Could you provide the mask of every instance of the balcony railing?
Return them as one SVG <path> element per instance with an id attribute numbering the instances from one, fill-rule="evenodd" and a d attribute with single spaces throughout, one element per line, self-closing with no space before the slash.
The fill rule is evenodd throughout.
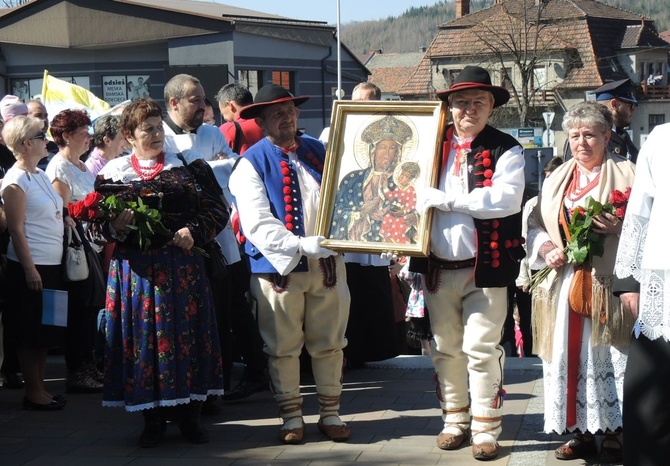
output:
<path id="1" fill-rule="evenodd" d="M 659 84 L 653 85 L 649 85 L 643 82 L 641 85 L 643 93 L 642 98 L 646 100 L 661 99 L 670 99 L 670 85 Z"/>
<path id="2" fill-rule="evenodd" d="M 531 106 L 544 106 L 556 104 L 556 100 L 554 91 L 546 89 L 544 90 L 540 90 L 533 95 L 530 102 Z M 511 96 L 510 103 L 514 103 L 515 94 L 513 90 L 510 90 Z"/>

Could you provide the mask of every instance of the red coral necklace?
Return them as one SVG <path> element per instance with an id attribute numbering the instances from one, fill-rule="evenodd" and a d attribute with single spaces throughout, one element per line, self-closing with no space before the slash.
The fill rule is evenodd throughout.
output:
<path id="1" fill-rule="evenodd" d="M 150 180 L 152 179 L 163 170 L 164 166 L 165 156 L 164 152 L 161 152 L 156 159 L 156 164 L 152 167 L 144 167 L 140 165 L 139 161 L 134 153 L 131 156 L 131 165 L 133 169 L 140 179 L 144 181 Z"/>
<path id="2" fill-rule="evenodd" d="M 565 195 L 569 200 L 573 202 L 577 201 L 583 197 L 593 189 L 599 182 L 601 171 L 599 171 L 595 177 L 584 186 L 580 186 L 580 181 L 581 175 L 579 167 L 575 166 L 575 167 L 571 181 L 567 188 Z"/>

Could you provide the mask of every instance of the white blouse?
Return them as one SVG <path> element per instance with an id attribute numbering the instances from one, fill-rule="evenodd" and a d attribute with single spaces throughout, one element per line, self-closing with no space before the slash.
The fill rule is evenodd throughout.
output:
<path id="1" fill-rule="evenodd" d="M 51 181 L 58 180 L 66 184 L 70 190 L 70 202 L 75 202 L 84 199 L 87 194 L 91 193 L 94 189 L 95 176 L 90 171 L 83 162 L 80 166 L 84 168 L 84 171 L 60 153 L 57 153 L 51 160 L 47 166 L 46 173 Z"/>

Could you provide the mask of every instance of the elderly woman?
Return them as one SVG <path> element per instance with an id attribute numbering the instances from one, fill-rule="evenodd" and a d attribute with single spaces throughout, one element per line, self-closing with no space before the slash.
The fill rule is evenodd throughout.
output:
<path id="1" fill-rule="evenodd" d="M 14 339 L 25 381 L 24 409 L 37 410 L 58 410 L 64 408 L 65 400 L 47 393 L 44 383 L 47 348 L 62 344 L 63 332 L 61 327 L 42 325 L 42 289 L 62 289 L 63 221 L 63 200 L 53 188 L 44 172 L 37 168 L 37 164 L 46 154 L 47 140 L 41 119 L 17 116 L 7 123 L 3 130 L 3 138 L 16 157 L 16 162 L 5 174 L 0 191 L 4 203 L 10 240 L 7 252 L 9 287 L 12 291 L 8 296 L 5 337 Z"/>
<path id="2" fill-rule="evenodd" d="M 86 161 L 85 164 L 88 169 L 94 176 L 111 160 L 121 155 L 127 146 L 127 142 L 121 133 L 120 128 L 120 121 L 118 117 L 113 115 L 105 115 L 96 120 L 93 126 L 93 149 Z"/>
<path id="3" fill-rule="evenodd" d="M 161 108 L 150 99 L 140 99 L 126 106 L 121 118 L 121 130 L 132 147 L 132 155 L 111 160 L 101 171 L 96 181 L 96 191 L 105 196 L 114 195 L 126 201 L 135 201 L 139 198 L 150 207 L 160 210 L 164 226 L 174 234 L 170 237 L 153 236 L 150 250 L 141 249 L 136 231 L 132 229 L 135 215 L 130 209 L 101 225 L 103 232 L 117 242 L 110 266 L 106 310 L 106 337 L 104 406 L 125 406 L 127 411 L 143 411 L 146 427 L 140 437 L 140 446 L 153 447 L 161 440 L 166 428 L 166 408 L 180 405 L 179 427 L 184 437 L 195 443 L 205 443 L 210 439 L 200 423 L 200 410 L 205 397 L 223 393 L 223 372 L 210 283 L 204 268 L 203 256 L 193 251 L 194 246 L 200 247 L 214 238 L 227 222 L 229 213 L 222 201 L 220 189 L 208 165 L 192 153 L 181 159 L 175 154 L 164 152 L 164 131 Z"/>
<path id="4" fill-rule="evenodd" d="M 571 296 L 571 287 L 585 283 L 573 264 L 566 261 L 564 232 L 574 210 L 586 206 L 589 196 L 605 205 L 614 189 L 624 191 L 633 184 L 634 165 L 629 161 L 606 151 L 612 128 L 612 116 L 607 108 L 597 103 L 585 102 L 576 105 L 566 114 L 563 125 L 568 135 L 573 158 L 556 169 L 544 184 L 536 206 L 529 219 L 528 247 L 530 268 L 540 269 L 546 264 L 553 270 L 533 295 L 533 311 L 535 352 L 543 359 L 545 391 L 545 432 L 574 432 L 574 437 L 555 451 L 558 459 L 582 458 L 597 452 L 594 433 L 605 433 L 600 454 L 601 462 L 617 462 L 621 457 L 620 431 L 622 426 L 623 378 L 627 356 L 623 349 L 628 345 L 633 320 L 622 309 L 619 300 L 612 296 L 612 278 L 621 223 L 615 216 L 605 213 L 594 217 L 594 232 L 604 235 L 604 255 L 592 257 L 590 265 L 591 289 L 583 288 L 583 296 L 591 303 L 593 318 L 579 313 L 578 308 Z"/>
<path id="5" fill-rule="evenodd" d="M 91 138 L 89 133 L 90 119 L 85 111 L 67 109 L 58 113 L 51 122 L 51 134 L 59 150 L 50 161 L 45 170 L 54 188 L 59 194 L 65 206 L 80 200 L 93 190 L 94 176 L 80 159 L 89 150 Z M 68 297 L 68 318 L 65 347 L 65 358 L 67 370 L 66 392 L 71 394 L 78 393 L 98 393 L 102 391 L 102 375 L 95 366 L 93 356 L 95 333 L 95 316 L 99 309 L 87 306 L 86 300 L 90 292 L 91 281 L 85 281 L 67 283 Z M 83 233 L 82 225 L 75 226 L 75 222 L 68 216 L 65 220 L 66 228 L 79 228 L 80 237 Z"/>

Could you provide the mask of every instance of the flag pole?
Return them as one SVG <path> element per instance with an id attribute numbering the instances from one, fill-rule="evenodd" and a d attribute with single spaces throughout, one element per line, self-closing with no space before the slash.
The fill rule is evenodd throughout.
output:
<path id="1" fill-rule="evenodd" d="M 337 92 L 336 90 L 337 95 L 336 97 L 338 100 L 344 98 L 344 93 L 342 89 L 341 63 L 341 47 L 340 24 L 340 0 L 337 0 L 336 26 L 337 30 Z"/>

